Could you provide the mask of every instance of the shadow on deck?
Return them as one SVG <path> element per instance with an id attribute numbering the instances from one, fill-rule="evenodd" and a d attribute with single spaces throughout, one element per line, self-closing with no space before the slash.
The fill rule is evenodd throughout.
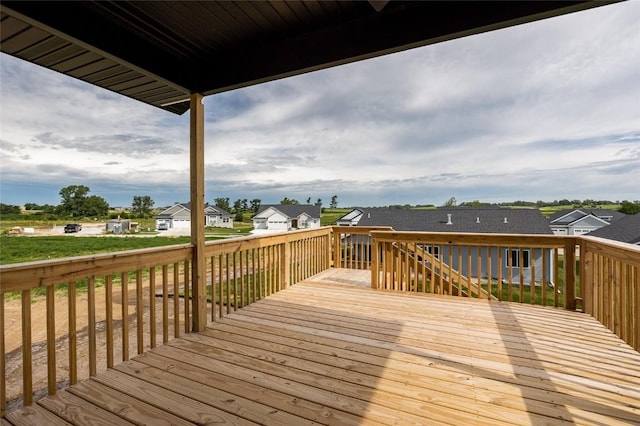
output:
<path id="1" fill-rule="evenodd" d="M 370 290 L 369 271 L 333 270 L 323 273 L 233 313 L 211 325 L 205 332 L 186 335 L 7 416 L 10 424 L 206 424 L 210 423 L 292 425 L 317 424 L 353 425 L 366 424 L 469 424 L 477 425 L 536 424 L 640 424 L 640 355 L 594 319 L 584 314 L 549 308 L 482 300 Z"/>

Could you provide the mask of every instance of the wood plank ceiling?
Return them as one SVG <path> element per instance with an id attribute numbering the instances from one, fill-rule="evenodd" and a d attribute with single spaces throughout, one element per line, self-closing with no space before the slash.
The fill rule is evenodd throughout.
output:
<path id="1" fill-rule="evenodd" d="M 77 2 L 3 1 L 0 5 L 0 51 L 146 103 L 180 114 L 189 109 L 189 94 L 197 92 L 207 95 L 420 46 L 603 5 L 607 2 L 581 1 L 505 2 L 369 1 L 293 1 L 87 1 Z"/>

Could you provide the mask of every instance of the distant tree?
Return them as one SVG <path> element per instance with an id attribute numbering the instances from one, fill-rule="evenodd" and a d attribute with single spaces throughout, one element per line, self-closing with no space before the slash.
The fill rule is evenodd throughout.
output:
<path id="1" fill-rule="evenodd" d="M 59 206 L 60 213 L 75 217 L 79 217 L 84 215 L 83 207 L 87 197 L 87 195 L 90 191 L 90 188 L 84 185 L 71 185 L 61 189 L 59 193 L 61 197 L 61 202 Z"/>
<path id="2" fill-rule="evenodd" d="M 25 210 L 40 210 L 39 206 L 37 204 L 33 203 L 25 203 L 24 206 Z"/>
<path id="3" fill-rule="evenodd" d="M 250 202 L 250 210 L 255 213 L 257 213 L 259 209 L 261 203 L 261 199 L 252 199 Z"/>
<path id="4" fill-rule="evenodd" d="M 311 204 L 311 197 L 308 197 L 306 201 L 306 204 Z"/>
<path id="5" fill-rule="evenodd" d="M 107 216 L 109 210 L 109 206 L 105 199 L 95 195 L 93 195 L 86 198 L 83 205 L 80 216 L 93 217 Z"/>
<path id="6" fill-rule="evenodd" d="M 243 211 L 242 210 L 242 201 L 241 199 L 237 199 L 234 203 L 233 206 L 233 210 L 235 213 Z"/>
<path id="7" fill-rule="evenodd" d="M 284 205 L 286 204 L 293 205 L 297 205 L 299 204 L 298 200 L 292 199 L 290 199 L 286 197 L 284 199 L 280 201 L 280 204 Z"/>
<path id="8" fill-rule="evenodd" d="M 229 198 L 215 198 L 214 200 L 215 206 L 219 208 L 228 212 L 230 211 L 229 200 Z"/>
<path id="9" fill-rule="evenodd" d="M 320 206 L 321 208 L 322 204 L 322 201 L 319 197 L 315 203 L 315 206 Z M 306 204 L 310 204 L 309 202 Z"/>
<path id="10" fill-rule="evenodd" d="M 71 185 L 61 189 L 60 193 L 61 199 L 61 203 L 57 208 L 58 213 L 74 217 L 89 217 L 106 216 L 109 210 L 109 206 L 105 199 L 96 195 L 88 196 L 90 189 L 84 185 Z"/>
<path id="11" fill-rule="evenodd" d="M 245 199 L 242 199 L 241 204 L 241 208 L 243 212 L 249 210 L 249 206 L 248 201 L 245 197 Z"/>
<path id="12" fill-rule="evenodd" d="M 453 207 L 457 205 L 457 201 L 455 197 L 451 197 L 450 199 L 446 201 L 443 205 L 445 207 Z"/>
<path id="13" fill-rule="evenodd" d="M 239 222 L 243 222 L 244 218 L 243 213 L 240 211 L 239 211 L 235 214 L 234 221 Z"/>
<path id="14" fill-rule="evenodd" d="M 144 218 L 145 217 L 149 217 L 152 209 L 155 203 L 148 194 L 143 196 L 134 196 L 132 203 L 132 210 L 134 214 L 138 217 Z"/>
<path id="15" fill-rule="evenodd" d="M 7 205 L 9 204 L 0 203 L 0 214 L 20 214 L 21 212 L 20 206 L 14 205 Z"/>
<path id="16" fill-rule="evenodd" d="M 619 211 L 626 214 L 632 215 L 640 213 L 640 202 L 633 202 L 625 200 L 621 204 Z"/>
<path id="17" fill-rule="evenodd" d="M 330 208 L 332 209 L 336 209 L 338 205 L 338 197 L 337 195 L 333 195 L 331 198 L 330 204 Z"/>

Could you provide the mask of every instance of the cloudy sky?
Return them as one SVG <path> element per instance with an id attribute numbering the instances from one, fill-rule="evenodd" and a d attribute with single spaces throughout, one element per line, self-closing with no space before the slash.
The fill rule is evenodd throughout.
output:
<path id="1" fill-rule="evenodd" d="M 338 206 L 380 206 L 392 204 L 442 204 L 452 196 L 461 201 L 553 200 L 557 199 L 640 200 L 640 1 L 629 1 L 338 67 L 205 98 L 206 129 L 206 202 L 219 197 L 260 199 L 265 203 L 276 203 L 285 197 L 314 202 L 320 197 L 327 206 L 333 194 L 338 196 Z M 189 114 L 177 116 L 4 55 L 0 53 L 0 201 L 7 204 L 40 203 L 59 204 L 59 189 L 69 185 L 85 185 L 113 206 L 129 206 L 134 195 L 150 195 L 158 207 L 189 199 Z"/>

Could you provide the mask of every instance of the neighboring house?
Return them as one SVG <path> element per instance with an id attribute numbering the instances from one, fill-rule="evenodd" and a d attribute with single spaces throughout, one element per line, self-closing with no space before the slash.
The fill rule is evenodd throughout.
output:
<path id="1" fill-rule="evenodd" d="M 528 209 L 453 207 L 448 208 L 443 207 L 435 209 L 392 209 L 386 208 L 356 209 L 362 212 L 356 226 L 389 226 L 398 231 L 469 233 L 491 233 L 552 235 L 549 224 L 538 209 Z M 459 247 L 442 244 L 424 247 L 432 254 L 445 260 L 450 259 L 449 252 L 451 250 L 452 268 L 464 275 L 474 276 L 480 256 L 482 271 L 487 271 L 486 265 L 488 257 L 487 247 L 480 247 L 479 257 L 477 247 Z M 519 248 L 506 248 L 500 248 L 503 261 L 502 277 L 509 276 L 508 260 L 511 256 L 512 266 L 512 276 L 517 277 L 522 267 L 525 285 L 531 284 L 531 265 L 535 262 L 535 282 L 543 282 L 542 271 L 542 248 L 523 248 L 522 259 L 523 265 L 519 265 L 520 257 Z M 498 247 L 491 247 L 492 278 L 497 278 L 498 262 Z M 554 260 L 552 250 L 547 250 L 547 275 L 544 280 L 551 283 Z M 462 250 L 463 265 L 458 265 L 458 250 Z M 467 261 L 470 250 L 471 270 Z"/>
<path id="2" fill-rule="evenodd" d="M 603 227 L 607 226 L 626 215 L 617 211 L 605 209 L 574 209 L 572 210 L 564 210 L 549 216 L 549 222 L 552 230 L 555 235 L 582 235 L 587 234 Z"/>
<path id="3" fill-rule="evenodd" d="M 190 228 L 191 220 L 190 203 L 178 203 L 173 206 L 168 208 L 160 213 L 156 217 L 156 229 L 185 228 Z M 218 207 L 207 204 L 205 206 L 205 226 L 228 228 L 233 228 L 233 219 L 230 213 Z"/>
<path id="4" fill-rule="evenodd" d="M 254 231 L 279 231 L 284 232 L 292 230 L 302 229 L 319 228 L 320 226 L 321 206 L 317 205 L 298 205 L 283 204 L 279 205 L 261 205 L 256 215 L 252 217 Z"/>
<path id="5" fill-rule="evenodd" d="M 627 215 L 617 220 L 612 224 L 592 232 L 589 235 L 636 245 L 640 245 L 640 213 L 633 215 Z"/>
<path id="6" fill-rule="evenodd" d="M 365 209 L 359 208 L 354 208 L 353 210 L 340 218 L 336 222 L 336 226 L 356 226 L 364 213 Z"/>

